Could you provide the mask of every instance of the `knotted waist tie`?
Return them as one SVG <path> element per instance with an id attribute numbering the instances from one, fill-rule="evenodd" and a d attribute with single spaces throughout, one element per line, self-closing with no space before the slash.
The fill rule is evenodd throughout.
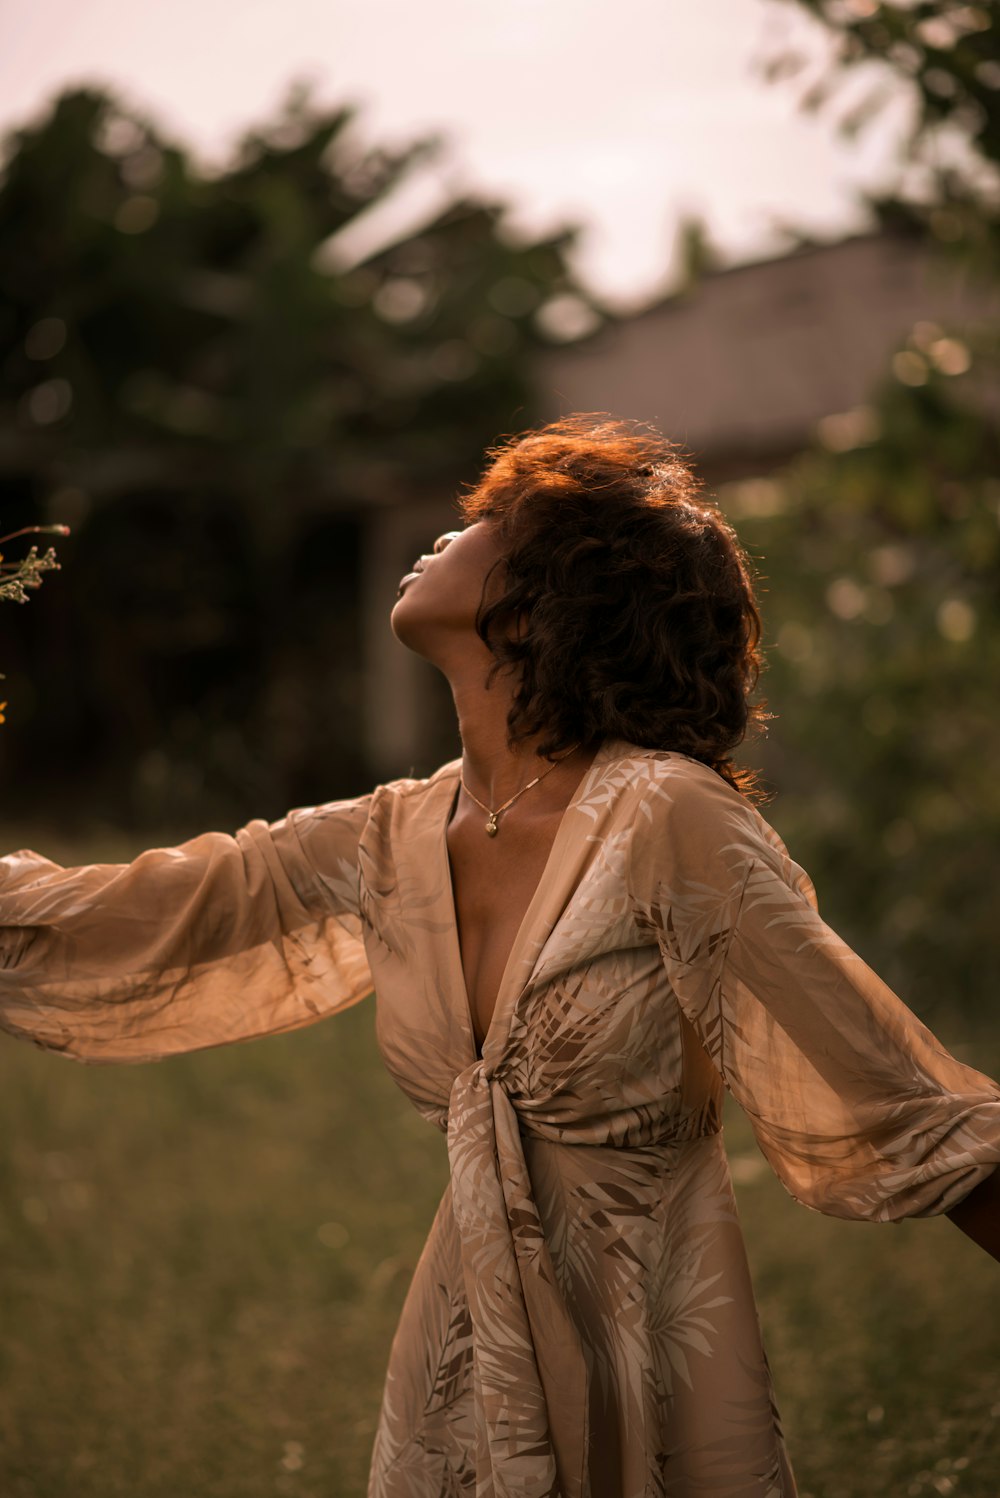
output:
<path id="1" fill-rule="evenodd" d="M 518 1115 L 500 1081 L 482 1061 L 462 1072 L 454 1082 L 449 1105 L 448 1141 L 454 1213 L 461 1240 L 464 1279 L 473 1329 L 479 1420 L 484 1428 L 493 1480 L 491 1498 L 590 1498 L 588 1470 L 588 1375 L 581 1339 L 560 1292 L 534 1200 L 520 1135 Z"/>

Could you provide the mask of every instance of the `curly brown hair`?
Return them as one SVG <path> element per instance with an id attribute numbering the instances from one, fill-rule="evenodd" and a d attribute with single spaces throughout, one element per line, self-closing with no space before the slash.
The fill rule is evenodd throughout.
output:
<path id="1" fill-rule="evenodd" d="M 717 506 L 698 497 L 702 486 L 679 447 L 647 425 L 599 414 L 574 415 L 506 439 L 488 451 L 484 476 L 458 500 L 465 522 L 490 521 L 504 548 L 503 595 L 479 606 L 476 630 L 495 657 L 488 682 L 506 665 L 514 669 L 519 680 L 507 721 L 509 746 L 540 733 L 539 754 L 547 757 L 612 736 L 648 748 L 676 750 L 705 763 L 743 794 L 760 798 L 756 774 L 733 763 L 731 752 L 745 737 L 749 722 L 767 717 L 763 703 L 748 702 L 762 669 L 761 630 L 749 558 Z"/>

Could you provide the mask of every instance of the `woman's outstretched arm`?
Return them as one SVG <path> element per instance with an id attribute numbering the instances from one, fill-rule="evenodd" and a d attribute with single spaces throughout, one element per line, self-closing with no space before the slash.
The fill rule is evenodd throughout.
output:
<path id="1" fill-rule="evenodd" d="M 127 864 L 64 868 L 32 851 L 20 851 L 0 860 L 0 1028 L 43 1047 L 91 1062 L 143 1061 L 301 1027 L 358 1001 L 372 989 L 360 930 L 358 849 L 372 797 L 295 810 L 274 824 L 254 820 L 234 835 L 210 831 L 173 848 L 149 849 Z"/>
<path id="2" fill-rule="evenodd" d="M 711 770 L 665 765 L 634 839 L 630 878 L 636 913 L 658 942 L 677 1001 L 749 1118 L 762 1151 L 793 1198 L 829 1215 L 876 1222 L 948 1214 L 989 1252 L 1000 1255 L 997 1173 L 1000 1157 L 1000 1083 L 960 1062 L 819 915 L 811 883 L 764 820 Z"/>

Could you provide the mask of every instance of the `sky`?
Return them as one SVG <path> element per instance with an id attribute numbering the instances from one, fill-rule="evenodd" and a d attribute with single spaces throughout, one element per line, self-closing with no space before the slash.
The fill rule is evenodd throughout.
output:
<path id="1" fill-rule="evenodd" d="M 830 43 L 824 30 L 790 0 L 507 0 L 501 5 L 464 0 L 180 0 L 161 5 L 134 0 L 0 0 L 0 131 L 35 118 L 58 89 L 82 81 L 106 83 L 213 164 L 223 162 L 242 132 L 273 117 L 295 82 L 310 85 L 318 102 L 359 106 L 358 137 L 370 145 L 398 145 L 434 132 L 447 140 L 438 161 L 356 231 L 345 248 L 358 257 L 416 222 L 461 190 L 508 204 L 511 228 L 533 235 L 580 224 L 576 269 L 596 292 L 621 307 L 640 304 L 668 288 L 676 267 L 675 229 L 682 215 L 699 214 L 726 260 L 734 264 L 781 252 L 783 222 L 830 240 L 871 226 L 856 194 L 892 180 L 897 144 L 912 108 L 906 94 L 896 91 L 874 126 L 851 143 L 838 135 L 835 122 L 874 80 L 865 74 L 840 86 L 834 107 L 811 115 L 798 106 L 808 84 L 823 73 Z M 810 60 L 801 77 L 767 84 L 761 64 L 791 44 Z"/>

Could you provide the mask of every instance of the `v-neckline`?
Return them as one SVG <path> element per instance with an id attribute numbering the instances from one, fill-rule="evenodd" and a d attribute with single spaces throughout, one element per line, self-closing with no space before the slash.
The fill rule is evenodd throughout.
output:
<path id="1" fill-rule="evenodd" d="M 547 891 L 556 856 L 566 835 L 571 814 L 582 798 L 594 769 L 606 756 L 612 741 L 606 739 L 599 746 L 590 764 L 583 773 L 561 816 L 541 874 L 520 923 L 507 956 L 495 997 L 492 1013 L 483 1039 L 482 1052 L 477 1049 L 474 1019 L 463 966 L 454 889 L 447 839 L 447 835 L 461 788 L 461 759 L 453 761 L 455 784 L 444 805 L 445 812 L 440 830 L 439 855 L 443 862 L 443 880 L 451 916 L 449 928 L 450 954 L 463 1007 L 463 1019 L 472 1052 L 478 1062 L 484 1057 L 497 1024 L 510 975 Z"/>

